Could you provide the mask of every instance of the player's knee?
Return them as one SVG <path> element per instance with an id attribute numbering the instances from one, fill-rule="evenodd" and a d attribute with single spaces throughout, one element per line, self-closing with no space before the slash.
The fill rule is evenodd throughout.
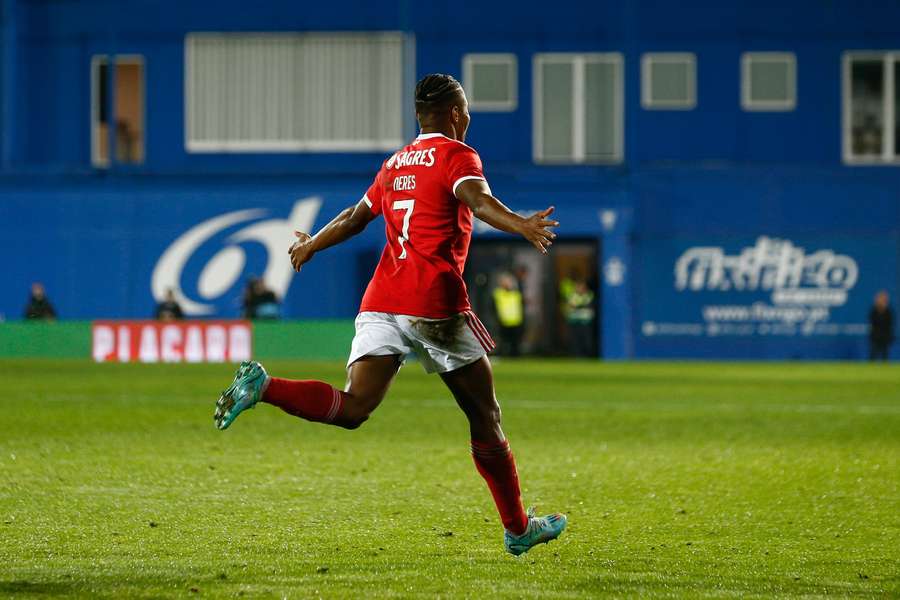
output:
<path id="1" fill-rule="evenodd" d="M 351 430 L 358 429 L 369 418 L 376 404 L 369 402 L 355 402 L 351 404 L 346 404 L 341 413 L 340 419 L 335 423 L 345 428 Z"/>
<path id="2" fill-rule="evenodd" d="M 343 428 L 350 430 L 354 430 L 359 428 L 368 419 L 368 415 L 357 415 L 353 416 L 347 416 L 341 419 L 338 423 Z"/>
<path id="3" fill-rule="evenodd" d="M 370 412 L 351 409 L 343 412 L 338 419 L 335 420 L 335 424 L 347 429 L 352 430 L 358 429 L 369 417 Z"/>
<path id="4" fill-rule="evenodd" d="M 499 425 L 501 420 L 501 411 L 500 407 L 496 402 L 491 405 L 488 405 L 482 408 L 479 415 L 482 423 L 487 426 L 492 426 Z"/>
<path id="5" fill-rule="evenodd" d="M 495 424 L 499 425 L 502 417 L 502 413 L 501 409 L 499 405 L 495 404 L 495 406 L 491 409 L 490 414 L 491 421 Z"/>

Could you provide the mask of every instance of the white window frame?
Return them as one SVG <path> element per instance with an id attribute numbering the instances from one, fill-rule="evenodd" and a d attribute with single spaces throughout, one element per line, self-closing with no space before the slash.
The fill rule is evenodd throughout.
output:
<path id="1" fill-rule="evenodd" d="M 405 143 L 405 138 L 411 137 L 417 129 L 415 122 L 412 94 L 405 92 L 414 84 L 416 48 L 414 35 L 398 31 L 341 31 L 337 32 L 319 31 L 301 33 L 278 31 L 257 32 L 253 31 L 230 32 L 220 31 L 192 31 L 185 34 L 183 44 L 184 78 L 183 86 L 184 146 L 188 153 L 206 154 L 213 153 L 225 154 L 234 153 L 271 153 L 372 152 L 393 151 Z M 384 139 L 373 142 L 361 140 L 194 140 L 190 138 L 192 113 L 188 91 L 192 83 L 191 71 L 190 40 L 194 37 L 209 36 L 274 34 L 281 35 L 320 35 L 329 33 L 375 36 L 400 37 L 403 47 L 402 67 L 403 72 L 402 111 L 410 115 L 409 119 L 402 118 L 402 138 Z"/>
<path id="2" fill-rule="evenodd" d="M 760 112 L 783 112 L 795 110 L 797 102 L 797 68 L 796 55 L 792 52 L 744 52 L 741 56 L 741 103 L 743 111 Z M 753 100 L 751 92 L 751 80 L 750 73 L 752 63 L 756 60 L 763 62 L 774 62 L 785 61 L 788 67 L 788 77 L 787 88 L 789 92 L 789 98 L 784 101 L 767 101 Z"/>
<path id="3" fill-rule="evenodd" d="M 895 130 L 896 126 L 894 64 L 900 62 L 900 50 L 885 50 L 881 51 L 847 51 L 842 54 L 842 145 L 843 163 L 854 166 L 900 165 L 900 154 L 895 153 Z M 884 114 L 882 150 L 881 156 L 854 156 L 852 150 L 852 112 L 851 108 L 852 90 L 852 63 L 854 59 L 881 60 L 885 72 L 883 106 Z"/>
<path id="4" fill-rule="evenodd" d="M 665 52 L 654 52 L 652 53 L 643 53 L 641 61 L 641 103 L 643 108 L 647 110 L 692 110 L 697 106 L 696 96 L 697 66 L 695 53 Z M 687 87 L 688 97 L 685 102 L 666 100 L 654 100 L 652 92 L 652 76 L 651 71 L 654 63 L 685 63 L 689 66 Z"/>
<path id="5" fill-rule="evenodd" d="M 146 68 L 144 55 L 138 54 L 96 54 L 91 56 L 90 79 L 90 108 L 91 164 L 96 168 L 110 168 L 116 148 L 108 143 L 107 151 L 109 155 L 107 159 L 103 159 L 99 156 L 100 142 L 98 131 L 99 118 L 101 110 L 97 87 L 100 65 L 105 64 L 108 70 L 112 70 L 108 78 L 108 83 L 112 83 L 112 88 L 116 85 L 115 67 L 120 64 L 141 65 L 140 91 L 141 103 L 141 115 L 143 154 L 143 160 L 139 163 L 132 164 L 142 164 L 146 162 L 146 142 L 147 138 L 146 123 Z M 108 107 L 109 128 L 114 127 L 115 117 L 115 89 L 108 88 L 107 94 L 111 94 L 113 98 L 112 105 Z"/>
<path id="6" fill-rule="evenodd" d="M 538 53 L 533 56 L 533 104 L 532 127 L 533 161 L 538 164 L 621 164 L 624 159 L 624 63 L 623 54 L 616 52 L 608 53 Z M 555 62 L 573 65 L 573 156 L 568 159 L 546 158 L 542 156 L 543 131 L 542 112 L 542 65 Z M 616 66 L 615 114 L 614 155 L 610 158 L 588 160 L 585 156 L 585 137 L 584 66 L 590 63 L 609 63 Z"/>
<path id="7" fill-rule="evenodd" d="M 508 96 L 510 100 L 501 102 L 495 101 L 480 101 L 473 97 L 468 97 L 469 109 L 473 111 L 490 112 L 507 112 L 514 111 L 518 104 L 518 69 L 517 56 L 512 53 L 470 53 L 463 56 L 463 87 L 468 92 L 472 92 L 474 65 L 479 64 L 504 65 L 509 66 L 510 72 Z"/>

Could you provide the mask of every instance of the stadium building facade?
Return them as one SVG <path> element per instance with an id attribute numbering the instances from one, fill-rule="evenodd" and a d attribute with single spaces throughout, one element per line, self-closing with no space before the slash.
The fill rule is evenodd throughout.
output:
<path id="1" fill-rule="evenodd" d="M 314 229 L 363 194 L 382 160 L 416 133 L 410 94 L 418 76 L 447 71 L 464 81 L 474 118 L 467 141 L 481 153 L 492 190 L 515 210 L 528 211 L 556 204 L 562 241 L 592 245 L 597 255 L 590 278 L 597 284 L 599 352 L 605 357 L 856 358 L 865 354 L 868 306 L 880 288 L 900 298 L 900 4 L 886 1 L 651 2 L 337 3 L 148 2 L 3 0 L 0 72 L 0 243 L 5 262 L 0 314 L 17 319 L 32 281 L 41 280 L 63 319 L 147 317 L 166 289 L 173 288 L 193 317 L 237 316 L 240 290 L 250 272 L 263 276 L 281 298 L 285 318 L 352 318 L 384 239 L 378 223 L 346 245 L 321 254 L 296 277 L 283 255 L 294 229 Z M 503 236 L 481 227 L 474 243 L 502 243 Z"/>

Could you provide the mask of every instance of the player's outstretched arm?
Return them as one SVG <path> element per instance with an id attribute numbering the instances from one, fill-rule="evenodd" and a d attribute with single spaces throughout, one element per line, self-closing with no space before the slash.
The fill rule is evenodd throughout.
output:
<path id="1" fill-rule="evenodd" d="M 309 261 L 316 252 L 338 244 L 361 232 L 376 216 L 362 199 L 356 205 L 346 208 L 313 236 L 304 232 L 294 231 L 298 239 L 288 248 L 292 265 L 296 272 L 301 270 L 302 265 Z"/>
<path id="2" fill-rule="evenodd" d="M 472 179 L 461 182 L 456 189 L 456 196 L 470 207 L 476 217 L 499 230 L 520 235 L 533 244 L 539 251 L 546 254 L 556 235 L 548 228 L 560 226 L 558 221 L 548 219 L 554 210 L 552 206 L 542 211 L 535 213 L 528 217 L 523 217 L 511 211 L 499 200 L 491 195 L 489 187 L 484 180 Z"/>

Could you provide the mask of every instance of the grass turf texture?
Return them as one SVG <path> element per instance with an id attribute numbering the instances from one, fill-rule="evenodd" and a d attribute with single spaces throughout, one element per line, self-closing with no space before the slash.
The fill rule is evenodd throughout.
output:
<path id="1" fill-rule="evenodd" d="M 382 407 L 356 432 L 303 422 L 263 404 L 240 417 L 228 432 L 215 431 L 211 417 L 217 393 L 230 382 L 233 366 L 97 365 L 80 361 L 0 362 L 4 396 L 0 409 L 0 596 L 167 597 L 594 597 L 604 594 L 647 597 L 849 595 L 900 596 L 900 371 L 896 366 L 833 364 L 600 364 L 585 362 L 499 362 L 495 372 L 506 428 L 518 460 L 526 502 L 569 513 L 570 527 L 561 539 L 517 559 L 503 553 L 500 528 L 488 491 L 472 465 L 465 421 L 437 377 L 426 377 L 416 364 L 404 367 Z M 275 375 L 343 380 L 343 366 L 333 363 L 272 363 L 267 365 Z"/>

